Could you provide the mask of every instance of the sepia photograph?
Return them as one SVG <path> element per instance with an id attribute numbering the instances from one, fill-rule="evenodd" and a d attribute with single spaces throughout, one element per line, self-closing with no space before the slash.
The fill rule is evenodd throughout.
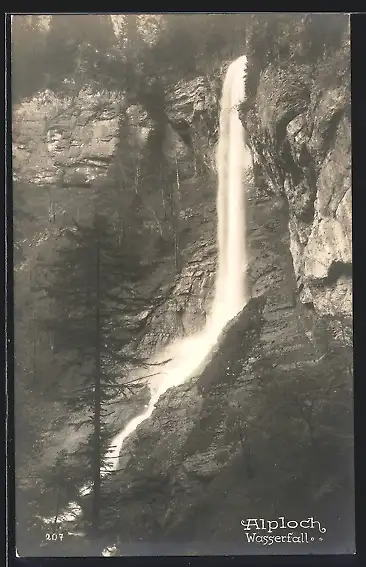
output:
<path id="1" fill-rule="evenodd" d="M 12 14 L 10 27 L 14 317 L 14 409 L 16 556 L 23 557 L 199 556 L 232 555 L 342 555 L 355 553 L 354 436 L 352 274 L 351 80 L 350 15 L 342 13 L 122 13 Z"/>

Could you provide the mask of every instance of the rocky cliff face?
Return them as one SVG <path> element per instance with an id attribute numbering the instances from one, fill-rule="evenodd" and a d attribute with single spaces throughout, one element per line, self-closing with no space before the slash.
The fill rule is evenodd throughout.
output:
<path id="1" fill-rule="evenodd" d="M 335 67 L 267 67 L 260 75 L 257 88 L 241 112 L 255 164 L 248 192 L 248 234 L 252 301 L 225 330 L 205 371 L 184 385 L 169 391 L 161 398 L 153 414 L 123 445 L 120 471 L 107 480 L 104 487 L 114 504 L 105 511 L 103 545 L 115 543 L 121 553 L 141 552 L 140 537 L 146 542 L 146 553 L 163 552 L 174 543 L 177 553 L 257 553 L 246 544 L 240 523 L 244 517 L 319 517 L 327 526 L 330 535 L 320 552 L 338 552 L 347 551 L 347 529 L 351 530 L 352 383 L 350 322 L 351 312 L 351 215 L 348 45 L 335 55 Z M 178 82 L 166 92 L 161 122 L 141 105 L 128 103 L 123 95 L 82 93 L 75 101 L 38 97 L 15 111 L 14 142 L 14 169 L 16 180 L 42 188 L 51 186 L 62 191 L 89 190 L 96 183 L 115 184 L 123 175 L 132 175 L 125 165 L 131 155 L 140 156 L 139 169 L 142 178 L 159 182 L 150 150 L 159 138 L 163 159 L 179 188 L 179 226 L 182 254 L 178 271 L 171 257 L 164 272 L 157 270 L 153 276 L 161 291 L 161 301 L 153 310 L 142 314 L 146 329 L 135 346 L 147 355 L 174 337 L 183 336 L 203 326 L 209 307 L 216 262 L 215 161 L 221 76 Z M 116 420 L 116 428 L 121 427 L 121 415 Z M 151 220 L 162 223 L 160 216 Z"/>
<path id="2" fill-rule="evenodd" d="M 251 146 L 258 166 L 257 170 L 263 177 L 269 192 L 284 196 L 288 204 L 289 218 L 290 247 L 301 303 L 312 305 L 319 314 L 341 314 L 351 318 L 352 308 L 352 267 L 351 217 L 352 211 L 351 177 L 350 88 L 350 42 L 346 38 L 340 49 L 331 57 L 312 65 L 271 64 L 261 73 L 256 91 L 243 107 L 243 120 L 248 130 Z"/>
<path id="3" fill-rule="evenodd" d="M 116 152 L 120 122 L 123 111 L 123 97 L 110 94 L 92 94 L 86 90 L 73 98 L 60 98 L 47 91 L 20 105 L 14 112 L 14 130 L 13 163 L 14 179 L 44 186 L 50 184 L 72 186 L 76 187 L 90 184 L 96 177 L 105 174 Z"/>

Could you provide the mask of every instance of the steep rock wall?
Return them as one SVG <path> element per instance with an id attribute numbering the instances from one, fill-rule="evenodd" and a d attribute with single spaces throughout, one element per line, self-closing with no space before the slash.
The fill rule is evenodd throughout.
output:
<path id="1" fill-rule="evenodd" d="M 268 193 L 284 196 L 288 202 L 290 245 L 300 298 L 303 303 L 313 306 L 319 314 L 343 315 L 349 318 L 352 312 L 352 241 L 352 226 L 350 99 L 350 51 L 349 40 L 345 39 L 340 49 L 324 59 L 313 64 L 296 65 L 289 62 L 272 63 L 265 68 L 257 79 L 257 86 L 242 110 L 243 121 L 248 130 L 251 145 L 257 166 L 256 171 L 266 186 Z"/>

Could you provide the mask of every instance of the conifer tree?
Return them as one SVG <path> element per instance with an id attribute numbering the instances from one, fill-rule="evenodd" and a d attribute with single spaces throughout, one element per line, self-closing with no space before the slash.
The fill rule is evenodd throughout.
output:
<path id="1" fill-rule="evenodd" d="M 123 246 L 105 217 L 96 212 L 90 226 L 77 224 L 67 232 L 68 244 L 58 251 L 58 257 L 51 267 L 45 291 L 55 307 L 43 323 L 52 333 L 55 352 L 62 361 L 65 375 L 71 376 L 75 386 L 71 392 L 69 387 L 63 389 L 66 404 L 75 417 L 73 425 L 76 429 L 85 428 L 87 436 L 77 449 L 77 455 L 83 467 L 85 480 L 92 488 L 92 531 L 98 531 L 101 502 L 101 474 L 105 468 L 108 448 L 113 432 L 108 420 L 111 410 L 111 403 L 119 396 L 133 392 L 143 384 L 135 380 L 123 380 L 122 374 L 142 362 L 134 353 L 128 350 L 128 344 L 136 327 L 136 316 L 145 304 L 143 299 L 136 289 L 147 268 L 143 266 L 138 255 L 129 242 Z"/>
<path id="2" fill-rule="evenodd" d="M 27 97 L 32 95 L 44 85 L 44 71 L 45 49 L 47 33 L 41 16 L 33 15 L 14 15 L 12 19 L 11 32 L 11 67 L 12 97 L 13 103 L 19 102 L 22 97 Z"/>
<path id="3" fill-rule="evenodd" d="M 25 237 L 24 228 L 24 224 L 32 222 L 33 216 L 30 211 L 25 197 L 25 188 L 21 185 L 15 183 L 13 193 L 13 256 L 15 265 L 19 264 L 24 259 L 23 244 L 23 240 Z"/>

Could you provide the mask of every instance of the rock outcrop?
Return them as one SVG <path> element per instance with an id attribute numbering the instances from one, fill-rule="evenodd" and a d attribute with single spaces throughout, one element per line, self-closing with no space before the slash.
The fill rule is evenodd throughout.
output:
<path id="1" fill-rule="evenodd" d="M 214 146 L 217 141 L 218 127 L 218 115 L 220 91 L 220 77 L 204 77 L 200 76 L 190 81 L 183 80 L 172 87 L 166 94 L 166 115 L 173 128 L 184 137 L 186 142 L 193 149 L 194 163 L 195 169 L 202 173 L 202 168 L 207 166 L 215 170 L 215 161 Z"/>
<path id="2" fill-rule="evenodd" d="M 270 193 L 284 196 L 288 202 L 290 246 L 301 301 L 305 304 L 312 305 L 319 314 L 343 315 L 350 318 L 352 311 L 352 266 L 351 218 L 352 212 L 351 167 L 350 96 L 350 52 L 349 39 L 345 38 L 340 48 L 330 56 L 313 64 L 304 65 L 271 63 L 260 75 L 256 91 L 246 103 L 243 109 L 243 121 L 247 128 L 257 167 Z"/>
<path id="3" fill-rule="evenodd" d="M 13 142 L 13 168 L 15 180 L 42 185 L 50 184 L 72 186 L 76 187 L 89 184 L 98 176 L 105 174 L 116 152 L 119 136 L 119 126 L 124 105 L 123 96 L 110 93 L 93 93 L 86 90 L 80 92 L 76 98 L 61 98 L 48 91 L 41 93 L 30 100 L 21 104 L 14 112 Z"/>

